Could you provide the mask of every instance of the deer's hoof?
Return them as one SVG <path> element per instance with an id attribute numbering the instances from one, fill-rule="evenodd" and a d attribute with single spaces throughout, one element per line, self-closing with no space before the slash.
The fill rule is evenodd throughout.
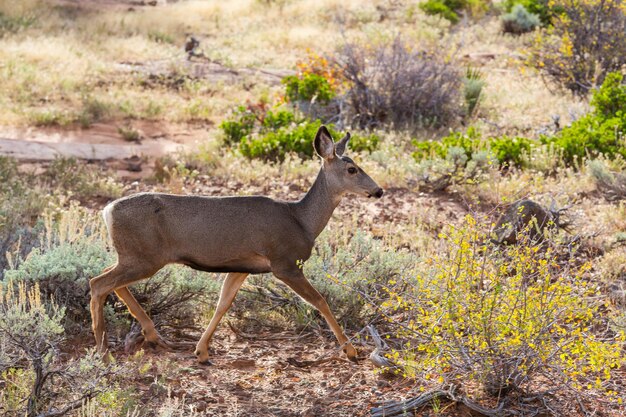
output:
<path id="1" fill-rule="evenodd" d="M 358 362 L 356 349 L 351 344 L 347 344 L 343 349 L 344 354 L 345 353 L 349 360 L 356 363 Z"/>
<path id="2" fill-rule="evenodd" d="M 209 359 L 208 350 L 203 351 L 199 349 L 196 349 L 194 353 L 196 357 L 199 364 L 207 366 L 213 365 L 212 364 Z"/>

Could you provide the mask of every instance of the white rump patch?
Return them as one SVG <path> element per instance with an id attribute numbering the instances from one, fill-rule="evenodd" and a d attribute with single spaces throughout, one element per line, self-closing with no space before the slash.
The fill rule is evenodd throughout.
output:
<path id="1" fill-rule="evenodd" d="M 112 240 L 112 236 L 113 218 L 112 212 L 116 201 L 110 203 L 103 209 L 102 213 L 106 227 L 107 227 L 108 234 L 110 239 Z"/>

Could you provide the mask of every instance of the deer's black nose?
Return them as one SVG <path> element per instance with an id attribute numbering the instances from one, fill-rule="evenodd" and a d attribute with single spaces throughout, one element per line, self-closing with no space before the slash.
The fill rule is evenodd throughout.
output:
<path id="1" fill-rule="evenodd" d="M 381 198 L 382 197 L 384 192 L 382 188 L 378 188 L 374 193 L 373 195 L 377 198 Z"/>

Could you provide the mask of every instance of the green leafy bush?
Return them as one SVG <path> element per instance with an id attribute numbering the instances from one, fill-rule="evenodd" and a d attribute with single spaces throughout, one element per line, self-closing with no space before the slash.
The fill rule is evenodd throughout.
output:
<path id="1" fill-rule="evenodd" d="M 487 139 L 483 138 L 477 130 L 470 127 L 465 133 L 455 132 L 443 138 L 439 141 L 413 141 L 416 151 L 412 154 L 416 160 L 420 160 L 433 157 L 446 158 L 451 148 L 461 148 L 469 161 L 475 152 L 480 151 L 488 151 L 494 155 L 500 164 L 515 165 L 522 168 L 525 165 L 527 157 L 531 150 L 532 141 L 526 138 L 520 137 L 511 138 L 507 136 L 495 137 Z"/>
<path id="2" fill-rule="evenodd" d="M 313 140 L 317 131 L 322 124 L 319 120 L 313 122 L 306 120 L 292 126 L 280 128 L 277 130 L 269 131 L 256 137 L 249 137 L 245 138 L 240 142 L 239 147 L 240 152 L 245 156 L 251 159 L 256 158 L 270 160 L 283 160 L 286 154 L 290 152 L 296 153 L 302 157 L 311 157 L 313 154 Z M 378 136 L 372 134 L 368 136 L 353 135 L 350 142 L 350 148 L 355 151 L 373 151 L 378 145 L 379 140 Z M 333 125 L 326 125 L 334 138 L 341 138 L 340 134 Z"/>
<path id="3" fill-rule="evenodd" d="M 594 107 L 595 113 L 599 116 L 611 117 L 619 113 L 626 113 L 626 86 L 624 83 L 624 78 L 621 73 L 618 72 L 608 73 L 600 88 L 596 91 L 594 91 L 591 101 L 591 105 Z"/>
<path id="4" fill-rule="evenodd" d="M 256 123 L 256 118 L 253 112 L 249 111 L 248 107 L 244 106 L 238 106 L 235 110 L 233 119 L 223 121 L 220 126 L 225 136 L 225 143 L 228 145 L 239 143 L 242 139 L 251 133 Z"/>
<path id="5" fill-rule="evenodd" d="M 521 34 L 533 31 L 541 24 L 539 16 L 530 12 L 521 4 L 516 4 L 509 13 L 502 16 L 502 28 L 504 33 Z"/>
<path id="6" fill-rule="evenodd" d="M 313 73 L 305 73 L 298 76 L 290 76 L 283 78 L 282 82 L 286 88 L 286 96 L 291 102 L 304 101 L 317 101 L 323 104 L 327 104 L 335 96 L 335 92 L 327 79 L 321 75 Z"/>
<path id="7" fill-rule="evenodd" d="M 438 15 L 454 24 L 460 20 L 459 14 L 465 12 L 473 16 L 480 16 L 486 12 L 490 6 L 491 1 L 485 0 L 427 0 L 426 2 L 420 3 L 420 8 L 426 13 L 430 15 Z"/>
<path id="8" fill-rule="evenodd" d="M 420 7 L 426 14 L 433 15 L 438 15 L 454 24 L 459 21 L 459 16 L 454 10 L 450 8 L 449 2 L 438 0 L 427 0 L 426 2 L 420 3 Z M 461 3 L 459 2 L 453 2 L 456 3 Z"/>
<path id="9" fill-rule="evenodd" d="M 563 150 L 563 156 L 567 163 L 573 164 L 582 162 L 583 158 L 601 155 L 612 157 L 619 155 L 626 157 L 626 85 L 622 84 L 622 75 L 618 73 L 610 73 L 606 78 L 600 89 L 594 92 L 591 102 L 595 107 L 593 111 L 579 119 L 553 137 L 543 137 L 543 143 L 553 143 Z"/>
<path id="10" fill-rule="evenodd" d="M 233 118 L 223 122 L 220 126 L 226 137 L 225 144 L 236 147 L 245 157 L 252 159 L 262 159 L 275 161 L 283 160 L 287 153 L 296 153 L 302 157 L 311 157 L 313 153 L 313 140 L 318 129 L 322 124 L 320 120 L 312 121 L 306 118 L 296 116 L 293 112 L 281 109 L 274 111 L 258 106 L 239 106 L 236 111 Z M 377 148 L 380 139 L 375 134 L 365 135 L 352 135 L 350 146 L 351 150 L 371 152 Z M 339 138 L 340 134 L 333 125 L 326 125 L 335 138 Z"/>

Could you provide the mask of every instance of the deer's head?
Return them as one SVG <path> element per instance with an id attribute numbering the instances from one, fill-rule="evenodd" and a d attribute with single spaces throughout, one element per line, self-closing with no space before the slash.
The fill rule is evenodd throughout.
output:
<path id="1" fill-rule="evenodd" d="M 323 164 L 322 169 L 326 177 L 328 186 L 332 191 L 341 195 L 345 193 L 350 192 L 371 197 L 381 198 L 383 194 L 383 189 L 350 158 L 343 155 L 346 149 L 350 136 L 348 132 L 343 139 L 335 143 L 332 138 L 329 131 L 325 126 L 321 126 L 316 135 L 314 142 L 314 147 L 316 152 L 323 160 Z"/>

